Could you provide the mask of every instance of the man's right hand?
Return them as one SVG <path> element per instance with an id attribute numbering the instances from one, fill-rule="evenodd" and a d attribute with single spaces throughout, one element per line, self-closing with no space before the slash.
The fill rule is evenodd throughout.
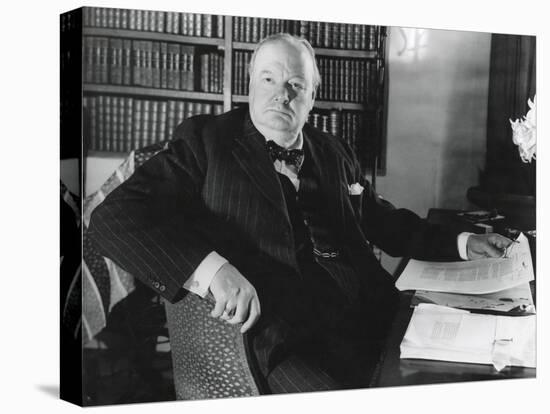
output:
<path id="1" fill-rule="evenodd" d="M 261 311 L 259 299 L 256 291 L 252 284 L 233 266 L 228 262 L 221 266 L 213 278 L 210 285 L 210 289 L 216 301 L 215 306 L 211 313 L 211 317 L 219 317 L 231 324 L 243 323 L 240 332 L 244 333 L 251 328 L 260 317 Z"/>

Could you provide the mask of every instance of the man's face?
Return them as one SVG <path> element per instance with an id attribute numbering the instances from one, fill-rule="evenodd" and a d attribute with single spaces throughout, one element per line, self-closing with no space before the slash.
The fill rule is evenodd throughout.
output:
<path id="1" fill-rule="evenodd" d="M 251 118 L 255 126 L 266 138 L 278 140 L 280 144 L 291 143 L 296 137 L 306 121 L 314 102 L 313 75 L 313 68 L 311 58 L 303 46 L 299 45 L 294 45 L 285 41 L 277 41 L 263 45 L 257 53 L 250 81 L 249 101 Z"/>

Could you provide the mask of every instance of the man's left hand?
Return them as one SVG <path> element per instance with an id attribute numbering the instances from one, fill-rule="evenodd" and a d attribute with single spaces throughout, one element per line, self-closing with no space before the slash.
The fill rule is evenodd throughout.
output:
<path id="1" fill-rule="evenodd" d="M 506 249 L 513 241 L 510 239 L 499 234 L 493 233 L 488 234 L 473 234 L 468 237 L 467 244 L 467 254 L 469 259 L 472 260 L 487 258 L 491 257 L 494 258 L 503 257 L 506 251 Z"/>

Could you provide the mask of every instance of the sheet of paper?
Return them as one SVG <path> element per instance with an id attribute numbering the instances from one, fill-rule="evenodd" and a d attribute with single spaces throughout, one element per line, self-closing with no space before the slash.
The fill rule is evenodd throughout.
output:
<path id="1" fill-rule="evenodd" d="M 492 364 L 499 370 L 508 365 L 535 367 L 535 345 L 536 315 L 514 317 L 479 314 L 472 314 L 467 311 L 427 304 L 421 304 L 416 307 L 400 347 L 401 351 L 401 358 L 417 358 L 472 363 Z"/>
<path id="2" fill-rule="evenodd" d="M 522 233 L 516 242 L 512 244 L 506 253 L 506 257 L 485 259 L 457 262 L 430 262 L 414 260 L 410 261 L 397 281 L 395 286 L 400 290 L 421 290 L 452 293 L 475 294 L 487 294 L 512 288 L 526 283 L 534 279 L 534 272 L 527 238 Z"/>
<path id="3" fill-rule="evenodd" d="M 478 310 L 496 312 L 509 312 L 515 314 L 532 314 L 536 313 L 529 282 L 515 287 L 497 292 L 481 295 L 471 295 L 440 292 L 434 292 L 422 290 L 417 290 L 411 301 L 411 306 L 415 306 L 421 303 L 430 303 L 450 307 L 473 310 Z"/>

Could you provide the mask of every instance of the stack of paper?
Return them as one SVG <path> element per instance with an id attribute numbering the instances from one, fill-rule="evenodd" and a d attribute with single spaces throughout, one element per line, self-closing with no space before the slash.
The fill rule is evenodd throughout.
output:
<path id="1" fill-rule="evenodd" d="M 536 350 L 535 341 L 536 319 L 535 315 L 516 317 L 474 314 L 461 310 L 436 305 L 420 304 L 415 309 L 404 338 L 401 344 L 401 358 L 415 358 L 474 363 L 493 364 L 498 371 L 509 365 L 529 367 L 535 367 Z"/>
<path id="2" fill-rule="evenodd" d="M 472 310 L 477 310 L 487 312 L 502 312 L 510 315 L 535 314 L 535 308 L 529 282 L 515 287 L 497 292 L 483 295 L 470 295 L 441 292 L 434 292 L 422 290 L 417 290 L 414 295 L 411 302 L 411 306 L 415 306 L 421 303 L 427 303 L 436 304 L 449 307 Z"/>
<path id="3" fill-rule="evenodd" d="M 528 314 L 535 312 L 528 281 L 535 279 L 527 237 L 522 234 L 506 253 L 504 258 L 445 263 L 411 260 L 395 285 L 401 290 L 418 290 L 413 304 L 417 304 L 401 346 L 401 358 L 416 358 L 475 363 L 492 364 L 498 370 L 508 365 L 535 367 L 535 342 L 536 320 L 534 315 L 516 317 L 485 314 L 473 314 L 463 309 L 475 309 L 505 311 Z"/>

